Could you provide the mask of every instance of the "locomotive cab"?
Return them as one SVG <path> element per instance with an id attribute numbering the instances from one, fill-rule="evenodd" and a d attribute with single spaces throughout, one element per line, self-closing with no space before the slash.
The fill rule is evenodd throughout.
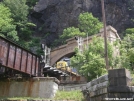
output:
<path id="1" fill-rule="evenodd" d="M 71 69 L 69 67 L 67 62 L 65 61 L 61 61 L 57 62 L 57 67 L 56 65 L 57 69 L 60 69 L 66 71 L 71 71 Z"/>

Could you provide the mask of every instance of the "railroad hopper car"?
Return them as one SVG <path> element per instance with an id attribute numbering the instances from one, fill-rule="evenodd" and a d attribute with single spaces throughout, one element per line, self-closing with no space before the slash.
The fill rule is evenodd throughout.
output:
<path id="1" fill-rule="evenodd" d="M 38 56 L 35 54 L 31 52 L 24 48 L 23 48 L 15 43 L 7 39 L 0 36 L 0 76 L 9 76 L 11 77 L 16 75 L 17 74 L 28 76 L 40 76 L 41 74 L 40 62 L 38 61 L 40 61 L 39 56 Z"/>

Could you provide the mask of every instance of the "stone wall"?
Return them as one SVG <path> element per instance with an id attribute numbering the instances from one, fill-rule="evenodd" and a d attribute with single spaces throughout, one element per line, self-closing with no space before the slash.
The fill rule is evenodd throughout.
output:
<path id="1" fill-rule="evenodd" d="M 17 80 L 12 80 L 4 81 L 0 81 L 0 97 L 28 97 L 43 98 L 52 98 L 54 97 L 56 92 L 58 89 L 58 80 L 56 78 L 50 77 L 52 78 L 48 77 L 50 78 L 46 77 L 47 78 L 43 77 L 35 77 L 37 78 L 33 78 L 26 80 L 21 80 L 23 79 Z"/>
<path id="2" fill-rule="evenodd" d="M 115 101 L 120 101 L 125 100 L 123 101 L 132 100 L 134 96 L 134 86 L 131 86 L 131 81 L 130 72 L 128 70 L 121 68 L 123 69 L 119 69 L 109 70 L 107 75 L 104 75 L 100 77 L 97 79 L 92 80 L 91 82 L 87 83 L 86 87 L 87 88 L 83 90 L 83 93 L 87 100 L 88 101 L 103 101 L 101 100 L 105 101 L 107 100 L 112 101 L 117 100 Z"/>
<path id="3" fill-rule="evenodd" d="M 59 90 L 64 91 L 69 91 L 78 90 L 82 91 L 82 90 L 86 89 L 86 84 L 72 84 L 70 85 L 69 84 L 65 85 L 59 86 Z"/>

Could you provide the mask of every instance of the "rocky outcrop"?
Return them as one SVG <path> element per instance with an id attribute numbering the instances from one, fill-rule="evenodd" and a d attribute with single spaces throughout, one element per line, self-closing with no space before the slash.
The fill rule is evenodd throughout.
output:
<path id="1" fill-rule="evenodd" d="M 71 26 L 75 26 L 77 27 L 78 22 L 77 20 L 80 13 L 85 12 L 92 12 L 92 14 L 96 17 L 98 17 L 100 21 L 102 21 L 101 4 L 100 0 L 39 0 L 39 2 L 35 5 L 34 10 L 31 14 L 31 18 L 34 23 L 37 24 L 36 33 L 40 33 L 40 35 L 44 36 L 44 34 L 47 34 L 47 36 L 45 38 L 49 44 L 50 43 L 55 39 L 59 37 L 57 36 L 62 33 L 63 29 L 68 27 Z M 134 10 L 133 8 L 134 0 L 105 0 L 105 4 L 106 18 L 107 25 L 110 25 L 117 29 L 118 33 L 120 33 L 125 30 L 125 29 L 130 27 L 134 27 L 133 19 L 134 17 Z M 48 34 L 46 33 L 50 33 Z M 120 35 L 121 37 L 121 34 Z"/>

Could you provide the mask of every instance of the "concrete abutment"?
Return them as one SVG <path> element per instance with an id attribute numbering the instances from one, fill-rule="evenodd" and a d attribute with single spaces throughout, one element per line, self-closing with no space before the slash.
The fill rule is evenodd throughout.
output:
<path id="1" fill-rule="evenodd" d="M 56 78 L 52 77 L 34 77 L 36 78 L 24 79 L 14 79 L 2 81 L 0 81 L 0 97 L 26 97 L 41 98 L 53 98 L 58 89 L 58 85 L 59 81 Z"/>

